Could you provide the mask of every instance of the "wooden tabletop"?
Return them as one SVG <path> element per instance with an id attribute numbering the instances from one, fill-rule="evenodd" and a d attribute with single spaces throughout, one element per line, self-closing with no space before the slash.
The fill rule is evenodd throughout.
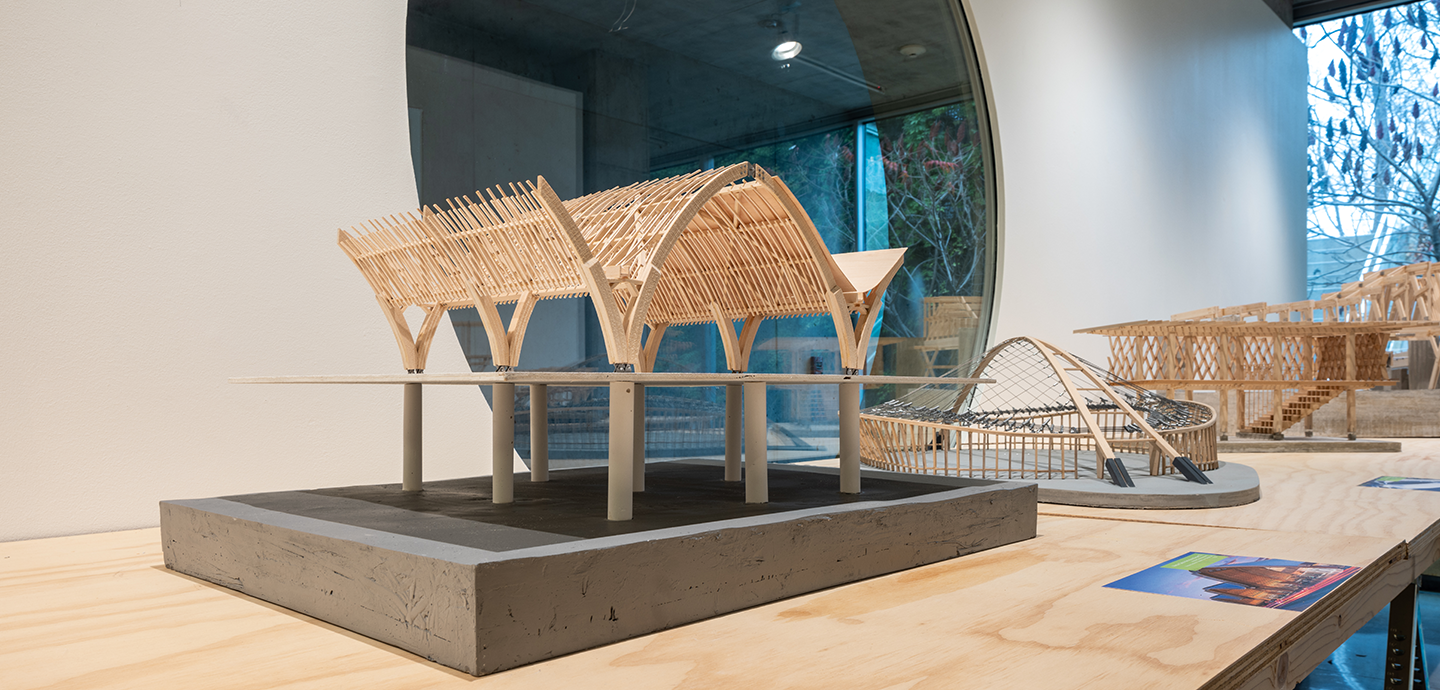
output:
<path id="1" fill-rule="evenodd" d="M 1410 543 L 1416 563 L 1422 572 L 1440 553 L 1440 492 L 1414 491 L 1364 487 L 1359 485 L 1380 476 L 1440 478 L 1440 439 L 1405 439 L 1400 453 L 1246 454 L 1223 454 L 1220 460 L 1242 462 L 1258 471 L 1263 499 L 1255 503 L 1235 507 L 1200 510 L 1120 510 L 1041 504 L 1038 512 L 1046 515 L 1254 529 L 1311 534 L 1335 534 L 1403 539 Z"/>
<path id="2" fill-rule="evenodd" d="M 7 688 L 195 687 L 246 688 L 378 687 L 395 688 L 499 687 L 752 688 L 1232 688 L 1289 687 L 1378 611 L 1424 566 L 1409 540 L 1433 531 L 1440 506 L 1423 492 L 1374 489 L 1381 498 L 1350 492 L 1347 484 L 1361 475 L 1402 474 L 1440 476 L 1440 441 L 1407 442 L 1405 454 L 1326 456 L 1246 455 L 1243 461 L 1260 469 L 1265 497 L 1248 508 L 1182 511 L 1113 511 L 1083 516 L 1057 514 L 1083 510 L 1044 506 L 1036 539 L 912 570 L 818 592 L 478 679 L 284 609 L 163 569 L 156 529 L 0 544 L 0 674 Z M 1192 550 L 1361 566 L 1365 569 L 1303 614 L 1105 588 L 1105 584 Z"/>
<path id="3" fill-rule="evenodd" d="M 763 383 L 774 385 L 832 385 L 844 383 L 856 383 L 864 385 L 928 385 L 985 384 L 994 383 L 995 379 L 944 377 L 814 374 L 718 373 L 659 372 L 655 373 L 512 371 L 510 372 L 359 375 L 310 375 L 235 377 L 228 379 L 230 383 L 247 384 L 391 384 L 420 383 L 430 385 L 489 385 L 497 383 L 566 385 L 573 386 L 604 386 L 613 381 L 632 382 L 655 386 L 714 386 L 730 384 Z"/>

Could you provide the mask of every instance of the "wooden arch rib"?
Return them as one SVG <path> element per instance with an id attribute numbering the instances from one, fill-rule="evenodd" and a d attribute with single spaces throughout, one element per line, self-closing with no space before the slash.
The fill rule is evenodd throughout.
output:
<path id="1" fill-rule="evenodd" d="M 751 163 L 642 182 L 562 202 L 545 180 L 473 201 L 466 196 L 403 218 L 372 222 L 373 231 L 354 238 L 342 232 L 340 242 L 373 287 L 401 346 L 407 368 L 423 368 L 424 351 L 444 309 L 474 305 L 480 313 L 497 366 L 515 367 L 531 310 L 539 299 L 587 294 L 593 299 L 612 364 L 650 369 L 667 325 L 716 322 L 726 339 L 728 368 L 743 371 L 756 332 L 763 318 L 828 314 L 835 323 L 842 367 L 854 371 L 862 368 L 861 342 L 873 326 L 882 294 L 899 267 L 903 249 L 840 255 L 848 267 L 865 275 L 858 288 L 825 246 L 813 222 L 784 183 Z M 400 315 L 412 304 L 426 309 L 428 321 L 420 338 L 412 338 Z M 495 305 L 518 302 L 509 324 L 504 324 Z M 736 320 L 745 322 L 738 336 L 733 332 Z"/>
<path id="2" fill-rule="evenodd" d="M 738 372 L 747 369 L 749 346 L 762 318 L 828 313 L 835 322 L 842 366 L 857 371 L 861 365 L 846 293 L 854 290 L 834 262 L 810 219 L 783 183 L 753 164 L 741 163 L 690 180 L 698 183 L 683 204 L 674 207 L 663 226 L 649 229 L 658 235 L 633 271 L 639 285 L 627 305 L 624 322 L 626 350 L 622 356 L 633 361 L 641 359 L 640 330 L 649 322 L 672 324 L 715 322 L 727 346 L 727 367 Z M 746 321 L 738 338 L 734 332 L 734 320 Z M 856 307 L 869 310 L 862 297 L 857 294 Z"/>

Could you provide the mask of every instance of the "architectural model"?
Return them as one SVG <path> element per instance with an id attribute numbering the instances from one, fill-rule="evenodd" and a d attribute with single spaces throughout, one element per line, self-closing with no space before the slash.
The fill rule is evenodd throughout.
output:
<path id="1" fill-rule="evenodd" d="M 407 370 L 422 371 L 431 340 L 444 310 L 474 306 L 481 315 L 498 371 L 517 367 L 528 321 L 537 300 L 588 294 L 596 308 L 609 359 L 617 371 L 651 371 L 666 327 L 679 324 L 716 323 L 721 333 L 729 370 L 743 372 L 760 322 L 766 318 L 819 314 L 831 316 L 837 330 L 841 367 L 850 373 L 859 372 L 883 291 L 903 263 L 904 248 L 831 255 L 809 217 L 784 182 L 750 162 L 644 182 L 562 202 L 543 178 L 474 200 L 464 197 L 416 213 L 371 220 L 364 231 L 340 232 L 339 243 L 368 280 L 394 332 Z M 418 335 L 412 335 L 401 314 L 413 305 L 427 314 Z M 503 323 L 496 304 L 518 304 L 509 324 Z"/>
<path id="2" fill-rule="evenodd" d="M 1030 337 L 1017 337 L 993 347 L 974 365 L 972 377 L 994 379 L 994 384 L 968 384 L 957 389 L 925 386 L 889 402 L 861 412 L 862 458 L 866 464 L 883 469 L 961 477 L 1047 480 L 1107 476 L 1107 461 L 1122 453 L 1146 455 L 1151 477 L 1176 473 L 1174 458 L 1187 457 L 1201 470 L 1216 470 L 1215 416 L 1209 405 L 1166 398 L 1129 383 L 1053 345 Z"/>
<path id="3" fill-rule="evenodd" d="M 1231 432 L 1227 415 L 1233 390 L 1239 431 L 1279 436 L 1303 420 L 1309 428 L 1314 411 L 1335 398 L 1346 395 L 1348 437 L 1356 438 L 1355 390 L 1390 385 L 1386 347 L 1391 340 L 1426 340 L 1439 351 L 1435 336 L 1440 333 L 1440 263 L 1420 263 L 1368 274 L 1362 279 L 1320 299 L 1272 305 L 1261 303 L 1232 307 L 1215 307 L 1174 315 L 1170 321 L 1143 321 L 1079 330 L 1110 337 L 1109 370 L 1143 387 L 1174 391 L 1218 390 L 1222 437 Z M 1437 372 L 1431 371 L 1430 386 L 1434 388 Z"/>

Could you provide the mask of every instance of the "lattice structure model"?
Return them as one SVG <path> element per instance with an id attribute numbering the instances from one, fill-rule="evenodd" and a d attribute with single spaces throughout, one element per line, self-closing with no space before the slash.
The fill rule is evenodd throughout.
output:
<path id="1" fill-rule="evenodd" d="M 919 473 L 979 478 L 1066 479 L 1088 476 L 1105 477 L 1105 461 L 1122 453 L 1148 454 L 1150 475 L 1174 473 L 1173 457 L 1188 457 L 1202 470 L 1218 469 L 1214 410 L 1201 403 L 1169 399 L 1135 386 L 1066 351 L 1031 337 L 1010 338 L 987 352 L 970 368 L 971 376 L 995 379 L 994 384 L 972 384 L 957 388 L 926 386 L 861 413 L 861 461 L 878 468 Z"/>
<path id="2" fill-rule="evenodd" d="M 474 306 L 480 314 L 498 371 L 517 367 L 527 323 L 537 300 L 588 294 L 596 307 L 609 359 L 617 371 L 652 371 L 661 338 L 670 324 L 717 323 L 730 371 L 746 372 L 752 343 L 763 318 L 828 314 L 836 325 L 841 366 L 852 373 L 862 368 L 865 348 L 883 292 L 903 261 L 904 248 L 831 255 L 804 209 L 783 182 L 752 163 L 741 164 L 644 182 L 562 202 L 543 178 L 508 188 L 448 201 L 448 205 L 370 221 L 364 230 L 339 231 L 339 244 L 369 281 L 396 337 L 407 370 L 423 371 L 431 338 L 444 310 Z M 426 312 L 418 336 L 412 335 L 402 315 L 412 305 Z M 510 323 L 503 322 L 496 305 L 516 303 Z"/>
<path id="3" fill-rule="evenodd" d="M 1422 262 L 1365 274 L 1360 281 L 1344 284 L 1340 290 L 1322 295 L 1321 299 L 1278 304 L 1259 303 L 1230 307 L 1214 307 L 1173 315 L 1174 321 L 1235 321 L 1341 323 L 1400 323 L 1401 329 L 1388 333 L 1391 340 L 1426 341 L 1440 360 L 1440 264 L 1435 262 Z M 1435 389 L 1440 378 L 1440 367 L 1433 367 L 1427 387 Z"/>
<path id="4" fill-rule="evenodd" d="M 1218 390 L 1222 439 L 1229 435 L 1229 398 L 1235 390 L 1236 416 L 1241 431 L 1277 436 L 1303 420 L 1309 430 L 1311 416 L 1319 407 L 1343 394 L 1347 396 L 1347 428 L 1351 439 L 1355 438 L 1355 390 L 1390 385 L 1385 347 L 1391 336 L 1406 327 L 1406 322 L 1146 321 L 1076 331 L 1108 336 L 1110 343 L 1109 367 L 1115 374 L 1148 389 L 1176 391 Z"/>
<path id="5" fill-rule="evenodd" d="M 981 322 L 983 297 L 977 296 L 936 296 L 923 298 L 923 336 L 916 348 L 926 360 L 926 374 L 932 376 L 943 375 L 968 360 L 969 356 L 962 356 L 961 361 L 941 362 L 944 352 L 959 352 L 965 340 L 972 339 Z"/>

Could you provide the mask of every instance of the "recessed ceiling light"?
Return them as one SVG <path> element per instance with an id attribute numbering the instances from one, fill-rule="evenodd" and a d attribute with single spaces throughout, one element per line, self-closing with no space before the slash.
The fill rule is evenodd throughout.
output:
<path id="1" fill-rule="evenodd" d="M 771 58 L 777 61 L 784 61 L 789 60 L 799 55 L 802 49 L 802 45 L 798 41 L 790 40 L 784 40 L 777 45 L 772 51 Z"/>
<path id="2" fill-rule="evenodd" d="M 909 44 L 899 48 L 898 52 L 903 55 L 906 59 L 914 59 L 923 55 L 927 52 L 927 48 L 923 45 L 917 44 Z"/>

